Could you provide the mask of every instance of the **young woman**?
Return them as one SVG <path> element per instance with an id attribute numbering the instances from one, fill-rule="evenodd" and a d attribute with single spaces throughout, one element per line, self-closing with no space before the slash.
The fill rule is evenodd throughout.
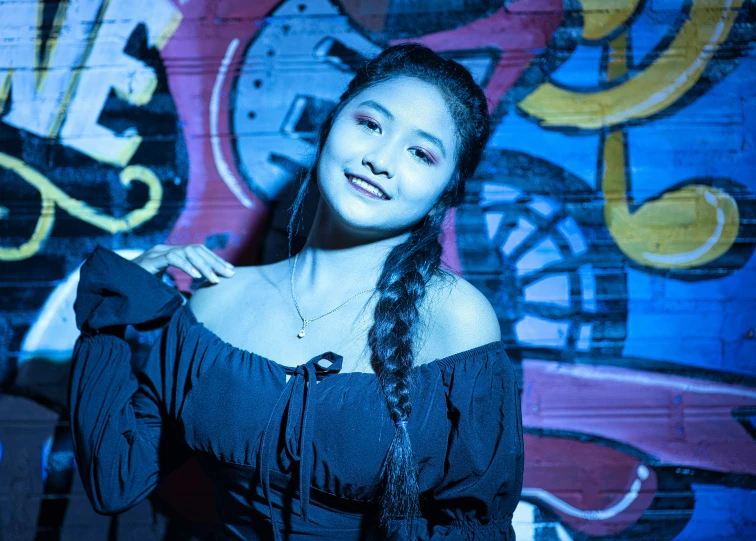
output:
<path id="1" fill-rule="evenodd" d="M 78 466 L 89 497 L 98 513 L 116 513 L 132 506 L 148 494 L 173 463 L 193 453 L 214 484 L 220 539 L 356 540 L 369 539 L 514 540 L 511 518 L 521 493 L 523 453 L 520 401 L 513 369 L 502 348 L 498 319 L 486 298 L 464 280 L 440 268 L 441 246 L 438 239 L 446 210 L 461 201 L 466 179 L 473 175 L 489 133 L 485 96 L 464 68 L 417 44 L 390 47 L 359 71 L 322 127 L 313 167 L 302 183 L 290 220 L 290 243 L 305 192 L 314 186 L 321 192 L 313 225 L 303 249 L 292 258 L 270 265 L 235 269 L 203 246 L 157 246 L 131 262 L 98 247 L 83 266 L 75 310 L 82 334 L 75 347 L 70 392 L 70 417 Z M 139 329 L 165 327 L 136 379 L 131 375 L 129 347 L 122 338 L 127 323 Z M 189 302 L 157 278 L 170 265 L 212 284 L 199 289 Z"/>

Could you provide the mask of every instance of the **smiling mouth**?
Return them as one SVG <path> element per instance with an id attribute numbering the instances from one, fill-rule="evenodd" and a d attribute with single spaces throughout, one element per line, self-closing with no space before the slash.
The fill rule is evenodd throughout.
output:
<path id="1" fill-rule="evenodd" d="M 388 200 L 389 198 L 381 189 L 374 185 L 360 178 L 347 174 L 346 176 L 349 182 L 361 189 L 376 197 L 384 200 Z"/>

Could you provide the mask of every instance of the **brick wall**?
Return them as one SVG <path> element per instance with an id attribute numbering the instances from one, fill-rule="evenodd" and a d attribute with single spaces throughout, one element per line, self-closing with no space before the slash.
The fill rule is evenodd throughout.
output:
<path id="1" fill-rule="evenodd" d="M 286 215 L 296 174 L 309 164 L 313 133 L 360 63 L 391 43 L 417 40 L 464 64 L 488 93 L 494 131 L 476 177 L 468 182 L 466 202 L 449 216 L 444 258 L 491 299 L 521 384 L 527 462 L 522 500 L 514 520 L 519 539 L 558 540 L 597 538 L 679 541 L 756 538 L 756 340 L 756 260 L 753 256 L 756 222 L 756 68 L 753 2 L 740 0 L 545 0 L 345 1 L 75 0 L 68 1 L 0 0 L 0 386 L 0 540 L 201 539 L 207 535 L 196 523 L 206 484 L 190 461 L 172 477 L 158 496 L 115 518 L 98 516 L 90 508 L 75 470 L 65 413 L 70 352 L 77 335 L 72 312 L 79 263 L 99 243 L 131 258 L 156 243 L 203 243 L 240 265 L 282 258 Z M 145 347 L 134 333 L 135 351 Z"/>

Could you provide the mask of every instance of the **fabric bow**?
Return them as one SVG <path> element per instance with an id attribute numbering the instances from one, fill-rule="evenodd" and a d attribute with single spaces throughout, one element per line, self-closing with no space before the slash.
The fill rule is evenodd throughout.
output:
<path id="1" fill-rule="evenodd" d="M 272 502 L 270 496 L 270 458 L 275 432 L 270 430 L 272 423 L 283 418 L 284 412 L 288 409 L 285 431 L 286 447 L 294 460 L 299 462 L 300 515 L 306 521 L 310 497 L 310 483 L 313 467 L 312 447 L 314 423 L 313 395 L 317 383 L 330 374 L 338 373 L 342 369 L 343 357 L 332 352 L 327 352 L 312 358 L 307 363 L 294 367 L 283 367 L 287 374 L 291 376 L 274 407 L 262 436 L 259 458 L 261 482 L 264 496 L 268 502 L 275 540 L 280 541 L 280 533 L 275 521 Z M 331 361 L 329 366 L 323 366 L 319 363 L 323 360 Z M 293 436 L 299 434 L 298 440 Z"/>

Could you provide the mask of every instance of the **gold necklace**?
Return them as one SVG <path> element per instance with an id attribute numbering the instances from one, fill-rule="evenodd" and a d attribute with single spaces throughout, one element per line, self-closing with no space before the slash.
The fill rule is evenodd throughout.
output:
<path id="1" fill-rule="evenodd" d="M 338 310 L 344 306 L 360 294 L 376 289 L 375 287 L 358 292 L 349 298 L 344 302 L 335 308 L 319 316 L 312 318 L 305 318 L 302 313 L 295 296 L 294 289 L 294 273 L 295 271 L 299 253 L 295 255 L 290 276 L 291 293 L 294 304 L 299 316 L 302 320 L 303 325 L 300 331 L 297 335 L 298 338 L 303 338 L 306 334 L 306 327 L 312 322 Z"/>

